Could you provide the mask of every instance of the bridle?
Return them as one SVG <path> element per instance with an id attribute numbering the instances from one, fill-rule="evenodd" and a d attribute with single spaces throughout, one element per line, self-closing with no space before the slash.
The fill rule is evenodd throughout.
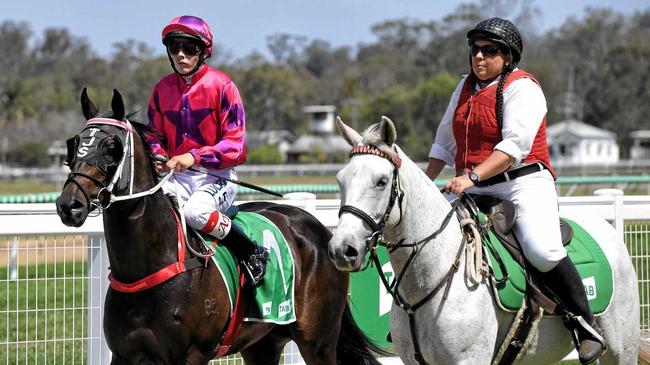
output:
<path id="1" fill-rule="evenodd" d="M 92 156 L 81 161 L 98 169 L 107 180 L 112 172 L 113 176 L 108 184 L 82 172 L 72 171 L 65 182 L 64 187 L 69 183 L 75 184 L 84 195 L 89 206 L 89 210 L 97 209 L 98 213 L 107 208 L 114 202 L 135 199 L 156 193 L 173 174 L 173 170 L 166 175 L 154 186 L 146 191 L 134 192 L 134 175 L 135 165 L 134 142 L 133 136 L 134 128 L 128 120 L 121 121 L 108 118 L 91 118 L 80 134 L 84 134 L 90 129 L 96 129 L 90 132 L 90 138 L 100 132 L 109 135 L 95 144 L 93 139 L 79 147 L 79 135 L 68 141 L 68 156 L 66 163 L 72 168 L 76 157 Z M 215 252 L 210 249 L 210 254 L 203 254 L 197 251 L 188 244 L 185 234 L 185 227 L 184 215 L 172 209 L 176 223 L 177 238 L 176 247 L 178 260 L 155 272 L 135 282 L 125 283 L 118 280 L 109 271 L 109 279 L 112 289 L 124 293 L 135 293 L 152 287 L 162 283 L 184 272 L 206 265 L 209 261 L 205 258 L 211 257 Z M 107 164 L 97 152 L 101 153 L 102 143 L 107 140 L 117 138 L 123 146 L 122 154 L 119 163 L 113 161 Z M 100 190 L 92 200 L 89 193 L 78 180 L 79 176 L 92 181 Z M 112 191 L 119 184 L 128 185 L 128 191 L 125 195 L 117 196 Z M 109 133 L 101 128 L 95 128 L 95 126 L 110 126 L 119 128 L 124 132 L 119 135 Z M 196 256 L 186 260 L 185 247 Z M 82 150 L 82 148 L 92 146 L 94 150 Z M 121 182 L 124 174 L 129 180 Z"/>
<path id="2" fill-rule="evenodd" d="M 148 190 L 134 193 L 134 148 L 133 127 L 128 120 L 121 121 L 110 118 L 93 118 L 88 120 L 85 127 L 78 135 L 67 141 L 68 155 L 65 163 L 72 169 L 77 158 L 90 154 L 93 158 L 83 159 L 82 161 L 98 169 L 107 180 L 112 173 L 112 179 L 107 183 L 85 173 L 75 171 L 71 171 L 63 187 L 70 183 L 74 184 L 84 195 L 89 211 L 97 210 L 97 215 L 101 214 L 102 210 L 107 208 L 114 202 L 134 199 L 153 194 L 160 189 L 165 182 L 171 177 L 173 171 L 163 177 L 155 186 Z M 120 161 L 106 164 L 101 155 L 97 156 L 96 151 L 101 151 L 101 146 L 109 139 L 118 140 L 123 148 Z M 92 182 L 100 188 L 94 198 L 78 180 L 79 176 Z M 117 197 L 112 191 L 118 183 L 124 185 L 128 184 L 128 193 Z M 122 130 L 123 134 L 110 134 L 100 126 L 109 126 L 116 127 Z M 80 135 L 88 132 L 93 139 L 80 147 Z M 97 133 L 107 134 L 95 144 L 93 136 Z M 122 178 L 125 174 L 126 182 Z"/>
<path id="3" fill-rule="evenodd" d="M 397 201 L 399 205 L 400 216 L 397 225 L 401 224 L 402 212 L 403 192 L 399 183 L 399 178 L 398 174 L 401 164 L 401 160 L 389 157 L 386 153 L 371 145 L 358 145 L 353 147 L 349 156 L 369 154 L 378 156 L 388 160 L 394 165 L 391 191 L 387 207 L 379 222 L 376 221 L 361 209 L 351 205 L 342 205 L 339 210 L 338 216 L 340 217 L 343 213 L 350 213 L 361 219 L 369 225 L 373 231 L 371 235 L 366 240 L 366 252 L 370 251 L 372 256 L 376 257 L 376 247 L 383 232 L 384 227 Z M 364 270 L 368 265 L 366 263 Z"/>
<path id="4" fill-rule="evenodd" d="M 393 165 L 393 178 L 389 202 L 385 212 L 379 222 L 375 222 L 375 220 L 362 210 L 351 205 L 341 205 L 339 212 L 339 217 L 344 213 L 349 213 L 359 218 L 370 226 L 373 232 L 366 240 L 366 252 L 370 251 L 370 258 L 361 270 L 365 270 L 371 261 L 374 263 L 384 287 L 391 296 L 396 304 L 408 314 L 415 359 L 421 364 L 425 364 L 421 353 L 417 336 L 414 317 L 415 311 L 432 298 L 444 287 L 443 301 L 447 297 L 454 275 L 458 268 L 464 242 L 462 241 L 453 263 L 443 279 L 425 296 L 414 304 L 408 303 L 399 293 L 398 288 L 405 273 L 425 245 L 437 237 L 448 225 L 458 206 L 460 199 L 454 201 L 450 210 L 443 220 L 439 228 L 428 236 L 413 243 L 404 243 L 405 238 L 396 243 L 382 241 L 384 227 L 395 204 L 399 203 L 400 217 L 395 227 L 401 223 L 403 211 L 402 206 L 404 194 L 399 182 L 399 169 L 402 161 L 397 157 L 390 156 L 373 145 L 359 145 L 352 148 L 350 156 L 366 154 L 375 155 L 389 160 Z M 389 283 L 383 270 L 376 251 L 377 245 L 386 247 L 389 253 L 401 248 L 414 248 L 404 266 L 393 282 Z"/>

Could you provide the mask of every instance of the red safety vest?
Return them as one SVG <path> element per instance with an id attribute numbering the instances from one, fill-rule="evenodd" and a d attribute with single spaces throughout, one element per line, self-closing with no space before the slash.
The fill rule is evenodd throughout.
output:
<path id="1" fill-rule="evenodd" d="M 495 84 L 476 92 L 468 77 L 464 83 L 454 115 L 452 128 L 457 147 L 455 162 L 456 173 L 460 175 L 465 174 L 484 161 L 492 153 L 494 148 L 502 139 L 501 131 L 497 124 L 496 111 L 496 95 L 497 85 Z M 539 162 L 544 164 L 555 178 L 555 174 L 551 167 L 546 137 L 546 118 L 545 116 L 534 139 L 530 153 L 521 161 L 525 164 Z M 514 81 L 524 77 L 529 78 L 539 85 L 538 81 L 530 74 L 522 70 L 516 70 L 509 75 L 504 86 L 504 91 Z"/>

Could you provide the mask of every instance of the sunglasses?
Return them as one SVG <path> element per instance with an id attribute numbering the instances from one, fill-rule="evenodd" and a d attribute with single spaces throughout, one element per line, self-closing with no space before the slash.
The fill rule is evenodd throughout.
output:
<path id="1" fill-rule="evenodd" d="M 479 52 L 485 57 L 491 57 L 489 58 L 496 56 L 501 50 L 501 48 L 496 45 L 488 45 L 482 46 L 472 45 L 470 49 L 470 52 L 472 56 L 476 56 Z"/>
<path id="2" fill-rule="evenodd" d="M 184 55 L 189 56 L 194 56 L 200 53 L 203 48 L 199 45 L 197 43 L 185 40 L 173 40 L 168 43 L 167 48 L 172 55 L 176 55 L 182 50 Z"/>

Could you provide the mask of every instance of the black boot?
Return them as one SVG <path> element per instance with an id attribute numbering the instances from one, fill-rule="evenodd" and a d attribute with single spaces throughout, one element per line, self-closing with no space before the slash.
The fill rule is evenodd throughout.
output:
<path id="1" fill-rule="evenodd" d="M 578 341 L 577 348 L 581 364 L 589 364 L 597 360 L 606 348 L 604 339 L 597 331 L 594 317 L 589 307 L 588 302 L 582 281 L 573 263 L 568 256 L 563 259 L 551 270 L 545 273 L 539 273 L 543 282 L 559 300 L 561 305 L 569 312 L 569 321 L 564 323 L 575 333 Z"/>
<path id="2" fill-rule="evenodd" d="M 258 245 L 247 236 L 238 226 L 233 223 L 229 232 L 225 238 L 220 241 L 223 245 L 232 249 L 239 261 L 251 286 L 255 287 L 260 285 L 264 275 L 268 258 L 268 251 L 263 247 Z"/>

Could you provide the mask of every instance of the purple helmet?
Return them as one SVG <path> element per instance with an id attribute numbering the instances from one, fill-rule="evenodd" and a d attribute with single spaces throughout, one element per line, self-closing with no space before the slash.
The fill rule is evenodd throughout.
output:
<path id="1" fill-rule="evenodd" d="M 205 54 L 206 58 L 211 56 L 213 43 L 213 35 L 209 26 L 205 21 L 198 17 L 187 15 L 183 16 L 178 16 L 174 18 L 166 25 L 162 31 L 162 42 L 166 45 L 166 40 L 175 37 L 187 37 L 195 39 L 204 44 L 205 48 Z"/>

